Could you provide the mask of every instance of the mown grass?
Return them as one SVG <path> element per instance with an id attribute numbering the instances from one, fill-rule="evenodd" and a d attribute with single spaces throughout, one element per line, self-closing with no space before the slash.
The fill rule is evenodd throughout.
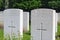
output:
<path id="1" fill-rule="evenodd" d="M 21 40 L 30 40 L 30 32 L 27 32 L 23 34 L 23 39 Z M 0 29 L 0 40 L 6 40 L 8 39 L 4 39 L 3 36 L 3 29 Z M 14 39 L 12 40 L 16 40 L 18 39 Z M 10 40 L 9 37 L 7 38 Z"/>
<path id="2" fill-rule="evenodd" d="M 3 40 L 3 29 L 0 29 L 0 40 Z"/>
<path id="3" fill-rule="evenodd" d="M 58 23 L 58 30 L 57 28 L 58 32 L 57 30 L 57 35 L 60 35 L 60 23 Z"/>
<path id="4" fill-rule="evenodd" d="M 30 40 L 30 37 L 31 39 L 30 33 L 24 33 L 23 40 Z"/>
<path id="5" fill-rule="evenodd" d="M 58 27 L 56 36 L 59 35 L 60 35 L 60 23 L 58 23 Z M 60 38 L 55 39 L 58 40 L 60 40 Z"/>

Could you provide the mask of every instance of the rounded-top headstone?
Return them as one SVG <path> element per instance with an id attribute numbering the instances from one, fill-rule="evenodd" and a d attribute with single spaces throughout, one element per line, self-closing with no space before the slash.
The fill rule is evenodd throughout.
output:
<path id="1" fill-rule="evenodd" d="M 29 30 L 29 12 L 23 12 L 23 30 L 24 32 L 28 32 Z"/>
<path id="2" fill-rule="evenodd" d="M 31 37 L 32 35 L 31 40 L 38 40 L 36 39 L 41 40 L 55 40 L 55 32 L 56 24 L 55 26 L 56 22 L 55 18 L 56 12 L 57 11 L 50 9 L 35 9 L 31 11 Z M 46 35 L 47 35 L 47 36 L 46 37 Z"/>
<path id="3" fill-rule="evenodd" d="M 60 13 L 58 13 L 58 21 L 60 24 Z"/>
<path id="4" fill-rule="evenodd" d="M 11 39 L 12 40 L 13 36 L 17 38 L 22 37 L 23 37 L 23 10 L 19 9 L 8 9 L 4 10 L 4 36 L 5 38 L 7 34 L 7 38 L 9 35 Z"/>

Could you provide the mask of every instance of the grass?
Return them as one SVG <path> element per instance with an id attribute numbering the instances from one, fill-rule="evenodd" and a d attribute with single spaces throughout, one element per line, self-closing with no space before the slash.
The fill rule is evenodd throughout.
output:
<path id="1" fill-rule="evenodd" d="M 58 23 L 58 27 L 57 31 L 58 29 L 56 36 L 59 35 L 60 35 L 60 23 Z M 60 40 L 60 38 L 58 38 L 55 40 Z"/>
<path id="2" fill-rule="evenodd" d="M 58 23 L 58 28 L 57 35 L 60 35 L 60 23 Z"/>
<path id="3" fill-rule="evenodd" d="M 0 29 L 0 40 L 3 40 L 3 31 L 4 30 Z"/>
<path id="4" fill-rule="evenodd" d="M 26 32 L 25 34 L 24 32 L 23 39 L 21 40 L 30 40 L 30 32 Z M 3 34 L 3 29 L 0 29 L 0 40 L 3 40 Z M 15 38 L 13 38 L 13 40 L 18 40 Z M 8 37 L 8 39 L 9 40 L 10 40 L 10 37 Z M 4 40 L 8 40 L 7 39 L 4 39 Z"/>
<path id="5" fill-rule="evenodd" d="M 23 40 L 30 40 L 30 34 L 28 33 L 24 33 Z"/>
<path id="6" fill-rule="evenodd" d="M 30 34 L 31 36 L 30 32 L 31 31 L 24 33 L 23 38 L 22 40 L 30 40 L 31 38 Z M 0 29 L 0 40 L 3 40 L 3 29 Z M 60 24 L 58 24 L 58 30 L 57 35 L 60 35 Z M 60 39 L 56 39 L 56 40 L 60 40 Z M 14 40 L 16 40 L 15 38 Z"/>

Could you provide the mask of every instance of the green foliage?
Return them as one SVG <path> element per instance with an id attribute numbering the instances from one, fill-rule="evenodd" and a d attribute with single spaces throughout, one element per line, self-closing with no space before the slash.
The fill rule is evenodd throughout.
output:
<path id="1" fill-rule="evenodd" d="M 56 11 L 59 11 L 60 9 L 60 1 L 58 0 L 56 1 L 49 1 L 48 4 L 49 8 L 56 9 Z"/>
<path id="2" fill-rule="evenodd" d="M 60 1 L 57 1 L 57 7 L 60 8 Z"/>
<path id="3" fill-rule="evenodd" d="M 56 8 L 60 7 L 60 1 L 52 1 L 48 2 L 49 7 Z"/>
<path id="4" fill-rule="evenodd" d="M 41 8 L 41 7 L 45 8 L 49 8 L 56 9 L 60 8 L 60 1 L 58 0 L 14 0 L 10 1 L 10 5 L 9 3 L 10 6 L 8 7 L 13 8 L 17 8 L 29 11 L 33 9 Z"/>
<path id="5" fill-rule="evenodd" d="M 29 10 L 41 7 L 41 1 L 37 1 L 33 0 L 34 1 L 28 1 L 18 2 L 13 5 L 13 8 L 18 8 L 26 10 Z"/>
<path id="6" fill-rule="evenodd" d="M 0 1 L 0 9 L 1 9 L 3 5 L 3 1 L 1 0 Z"/>
<path id="7" fill-rule="evenodd" d="M 29 11 L 33 9 L 42 8 L 50 8 L 60 10 L 60 0 L 9 0 L 9 3 L 8 7 L 11 8 L 17 8 Z M 3 9 L 4 7 L 4 2 L 3 1 L 5 0 L 0 0 L 0 9 Z"/>
<path id="8" fill-rule="evenodd" d="M 58 8 L 57 1 L 52 1 L 48 2 L 49 7 L 54 8 Z"/>

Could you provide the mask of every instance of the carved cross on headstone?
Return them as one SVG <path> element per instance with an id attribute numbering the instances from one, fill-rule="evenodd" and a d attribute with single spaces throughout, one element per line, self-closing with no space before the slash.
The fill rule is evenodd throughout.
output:
<path id="1" fill-rule="evenodd" d="M 13 25 L 13 21 L 11 21 L 11 26 L 9 26 L 7 27 L 14 28 L 16 27 L 14 26 Z"/>
<path id="2" fill-rule="evenodd" d="M 15 26 L 13 26 L 13 21 L 11 21 L 11 25 L 7 27 L 10 27 L 11 29 L 11 38 L 10 36 L 11 40 L 12 40 L 13 30 L 14 27 L 15 29 Z"/>
<path id="3" fill-rule="evenodd" d="M 41 29 L 41 40 L 42 40 L 42 37 L 43 33 L 42 35 L 43 31 L 47 31 L 47 30 L 43 28 L 43 23 L 41 21 L 41 28 L 40 29 L 36 29 L 40 31 Z"/>

